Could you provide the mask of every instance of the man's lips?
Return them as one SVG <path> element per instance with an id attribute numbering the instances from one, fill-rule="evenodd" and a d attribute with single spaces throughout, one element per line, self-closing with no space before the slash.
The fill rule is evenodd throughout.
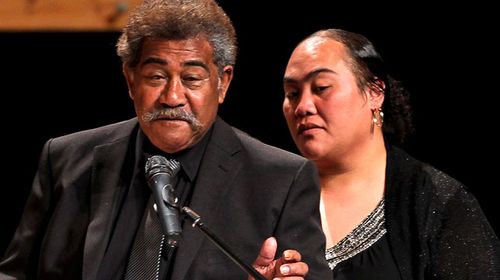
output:
<path id="1" fill-rule="evenodd" d="M 159 116 L 159 117 L 154 120 L 165 121 L 186 121 L 186 122 L 188 121 L 182 118 L 173 118 L 169 117 Z"/>

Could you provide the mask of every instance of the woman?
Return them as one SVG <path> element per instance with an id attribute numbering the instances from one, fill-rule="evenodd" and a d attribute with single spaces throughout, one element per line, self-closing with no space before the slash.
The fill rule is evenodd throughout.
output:
<path id="1" fill-rule="evenodd" d="M 336 29 L 320 30 L 309 36 L 296 47 L 289 60 L 284 77 L 285 96 L 283 110 L 291 134 L 301 153 L 315 162 L 320 175 L 322 224 L 327 240 L 326 257 L 335 279 L 500 279 L 500 242 L 481 211 L 476 200 L 459 182 L 432 167 L 413 158 L 392 144 L 405 138 L 412 129 L 410 120 L 409 97 L 399 84 L 387 75 L 381 58 L 370 41 L 358 34 Z"/>

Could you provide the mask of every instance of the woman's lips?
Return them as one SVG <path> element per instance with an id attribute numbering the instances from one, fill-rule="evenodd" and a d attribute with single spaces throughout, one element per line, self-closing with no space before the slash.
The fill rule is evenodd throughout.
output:
<path id="1" fill-rule="evenodd" d="M 298 127 L 298 134 L 301 134 L 308 130 L 318 128 L 322 128 L 318 125 L 313 123 L 307 123 L 303 124 L 300 124 Z"/>

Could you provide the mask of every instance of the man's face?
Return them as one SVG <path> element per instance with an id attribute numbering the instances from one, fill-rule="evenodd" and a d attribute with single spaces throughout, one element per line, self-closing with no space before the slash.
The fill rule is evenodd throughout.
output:
<path id="1" fill-rule="evenodd" d="M 160 149 L 168 153 L 174 153 L 185 149 L 197 143 L 212 125 L 217 115 L 218 105 L 224 101 L 226 92 L 232 77 L 232 66 L 225 66 L 222 78 L 218 74 L 217 67 L 213 60 L 213 50 L 207 40 L 199 38 L 181 40 L 146 39 L 143 45 L 138 64 L 133 69 L 124 64 L 124 70 L 128 85 L 130 96 L 133 100 L 137 116 L 142 129 L 152 143 Z"/>

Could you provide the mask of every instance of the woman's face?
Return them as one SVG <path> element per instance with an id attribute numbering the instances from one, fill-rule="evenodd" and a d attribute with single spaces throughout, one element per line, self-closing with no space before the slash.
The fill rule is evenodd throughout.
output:
<path id="1" fill-rule="evenodd" d="M 350 60 L 344 45 L 332 39 L 313 37 L 299 44 L 290 57 L 284 76 L 284 86 L 285 96 L 283 104 L 283 111 L 291 134 L 301 153 L 306 157 L 319 163 L 324 160 L 329 160 L 347 155 L 361 143 L 370 137 L 372 126 L 372 114 L 366 94 L 359 89 L 354 75 L 349 64 Z"/>

